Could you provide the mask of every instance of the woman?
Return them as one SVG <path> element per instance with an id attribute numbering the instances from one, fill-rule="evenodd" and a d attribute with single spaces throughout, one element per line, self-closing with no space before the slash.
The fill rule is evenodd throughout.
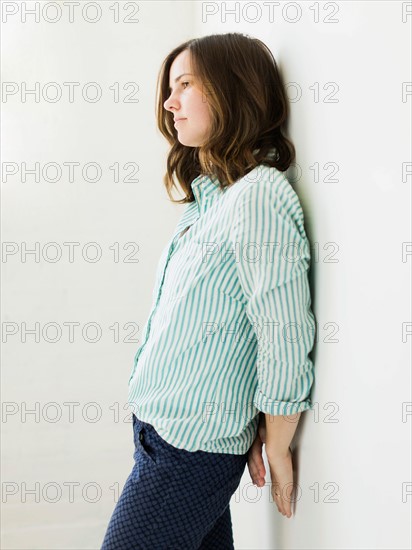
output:
<path id="1" fill-rule="evenodd" d="M 159 129 L 170 143 L 165 184 L 170 198 L 175 176 L 185 194 L 186 207 L 160 259 L 153 294 L 153 303 L 129 381 L 129 402 L 133 406 L 134 456 L 135 463 L 111 518 L 103 544 L 103 550 L 125 548 L 234 549 L 229 501 L 239 485 L 246 463 L 254 483 L 264 484 L 263 442 L 270 466 L 273 498 L 280 513 L 290 518 L 293 475 L 290 445 L 301 412 L 311 408 L 310 393 L 314 377 L 312 361 L 307 357 L 313 346 L 315 326 L 307 275 L 311 258 L 299 199 L 283 174 L 294 158 L 294 147 L 280 129 L 287 119 L 287 101 L 273 56 L 263 42 L 235 32 L 189 40 L 172 51 L 165 60 L 158 78 L 157 117 Z"/>

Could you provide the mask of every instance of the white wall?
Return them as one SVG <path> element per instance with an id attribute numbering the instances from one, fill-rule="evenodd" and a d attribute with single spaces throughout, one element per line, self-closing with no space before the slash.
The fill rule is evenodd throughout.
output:
<path id="1" fill-rule="evenodd" d="M 409 338 L 401 331 L 410 329 L 410 255 L 402 258 L 402 243 L 410 242 L 410 176 L 402 176 L 402 163 L 410 163 L 410 95 L 402 99 L 402 82 L 410 82 L 409 25 L 401 20 L 410 3 L 394 2 L 274 3 L 273 22 L 266 2 L 238 3 L 239 17 L 223 15 L 224 8 L 236 8 L 235 2 L 138 2 L 137 23 L 122 23 L 125 13 L 132 14 L 133 3 L 101 2 L 102 18 L 92 25 L 76 10 L 72 24 L 63 2 L 60 22 L 47 22 L 54 17 L 52 2 L 36 23 L 31 16 L 22 22 L 23 4 L 32 9 L 34 3 L 3 2 L 3 83 L 16 83 L 17 94 L 2 97 L 2 284 L 2 548 L 99 548 L 113 508 L 116 488 L 120 490 L 131 468 L 133 448 L 127 406 L 127 384 L 138 342 L 127 341 L 132 332 L 127 322 L 142 327 L 147 318 L 158 255 L 168 239 L 183 207 L 170 204 L 162 184 L 167 146 L 157 130 L 154 117 L 155 84 L 161 61 L 174 46 L 193 36 L 237 31 L 261 38 L 271 47 L 293 99 L 289 133 L 295 143 L 300 176 L 293 184 L 301 199 L 314 258 L 311 279 L 319 335 L 314 355 L 316 368 L 315 411 L 303 414 L 295 440 L 300 496 L 293 518 L 284 519 L 269 500 L 269 491 L 252 488 L 247 470 L 231 503 L 236 549 L 409 548 L 407 521 L 410 513 L 410 415 L 401 415 L 410 402 Z M 57 162 L 63 170 L 61 181 L 21 180 L 21 164 Z M 58 82 L 64 95 L 55 104 L 29 95 L 24 103 L 20 94 L 23 81 L 31 89 L 37 81 L 43 91 L 47 82 Z M 86 182 L 78 172 L 71 183 L 63 162 L 98 163 L 103 173 L 99 182 Z M 113 182 L 112 165 L 136 162 L 138 183 Z M 114 102 L 110 87 L 118 81 L 122 100 L 133 89 L 121 89 L 126 82 L 137 82 L 139 103 Z M 77 91 L 88 81 L 101 85 L 104 97 L 96 103 L 86 102 Z M 103 253 L 96 263 L 85 260 L 79 251 L 89 242 L 97 242 Z M 101 338 L 94 344 L 80 332 L 88 322 L 100 327 Z M 57 242 L 63 256 L 55 263 L 42 257 L 49 243 Z M 22 247 L 32 248 L 39 241 L 40 256 L 22 261 Z M 81 82 L 71 103 L 63 82 Z M 24 322 L 29 330 L 38 324 L 40 336 L 23 338 Z M 67 242 L 78 242 L 73 263 L 69 261 Z M 18 173 L 5 176 L 5 163 L 16 163 Z M 69 340 L 68 322 L 78 322 L 73 343 Z M 327 163 L 335 163 L 338 170 L 330 183 Z M 322 21 L 337 7 L 336 24 Z M 74 421 L 70 423 L 68 403 L 76 403 Z M 114 23 L 112 5 L 119 6 L 120 23 Z M 120 261 L 114 261 L 113 243 L 119 243 Z M 89 403 L 96 403 L 102 418 L 92 423 L 95 408 Z M 139 263 L 124 263 L 127 254 L 133 252 Z M 326 103 L 326 96 L 336 89 L 335 103 Z M 55 338 L 55 327 L 62 334 L 55 344 L 46 340 Z M 319 22 L 315 24 L 313 8 L 319 5 Z M 18 12 L 5 18 L 4 7 Z M 320 171 L 318 180 L 313 177 L 316 162 Z M 68 487 L 75 482 L 73 503 Z M 122 249 L 130 241 L 139 249 Z M 315 102 L 314 87 L 319 86 L 319 100 Z M 37 489 L 24 500 L 24 491 Z M 57 410 L 62 418 L 51 422 Z M 37 408 L 35 416 L 24 413 Z"/>

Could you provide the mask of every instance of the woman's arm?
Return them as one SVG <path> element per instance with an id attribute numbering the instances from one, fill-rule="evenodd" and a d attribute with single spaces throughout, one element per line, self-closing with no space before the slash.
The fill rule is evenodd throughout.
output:
<path id="1" fill-rule="evenodd" d="M 280 457 L 284 458 L 288 456 L 289 448 L 297 427 L 301 413 L 297 413 L 289 416 L 280 415 L 274 416 L 266 413 L 265 417 L 266 437 L 265 448 L 268 459 Z"/>

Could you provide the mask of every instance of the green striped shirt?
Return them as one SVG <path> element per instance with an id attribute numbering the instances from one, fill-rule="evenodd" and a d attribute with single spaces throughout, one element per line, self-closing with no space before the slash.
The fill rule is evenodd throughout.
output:
<path id="1" fill-rule="evenodd" d="M 290 415 L 312 408 L 310 393 L 314 378 L 313 363 L 308 356 L 314 344 L 315 325 L 307 273 L 310 265 L 310 249 L 304 226 L 304 217 L 298 197 L 283 173 L 262 163 L 223 191 L 216 177 L 200 175 L 190 184 L 196 200 L 187 204 L 169 242 L 161 255 L 156 275 L 151 309 L 129 380 L 129 403 L 138 418 L 153 425 L 162 438 L 175 447 L 187 450 L 243 454 L 250 448 L 256 435 L 260 411 L 274 415 Z"/>

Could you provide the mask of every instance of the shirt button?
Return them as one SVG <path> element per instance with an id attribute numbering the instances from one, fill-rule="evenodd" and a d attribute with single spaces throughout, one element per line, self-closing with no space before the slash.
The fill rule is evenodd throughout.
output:
<path id="1" fill-rule="evenodd" d="M 144 438 L 144 436 L 142 432 L 140 432 L 139 435 L 139 440 L 142 442 Z"/>

